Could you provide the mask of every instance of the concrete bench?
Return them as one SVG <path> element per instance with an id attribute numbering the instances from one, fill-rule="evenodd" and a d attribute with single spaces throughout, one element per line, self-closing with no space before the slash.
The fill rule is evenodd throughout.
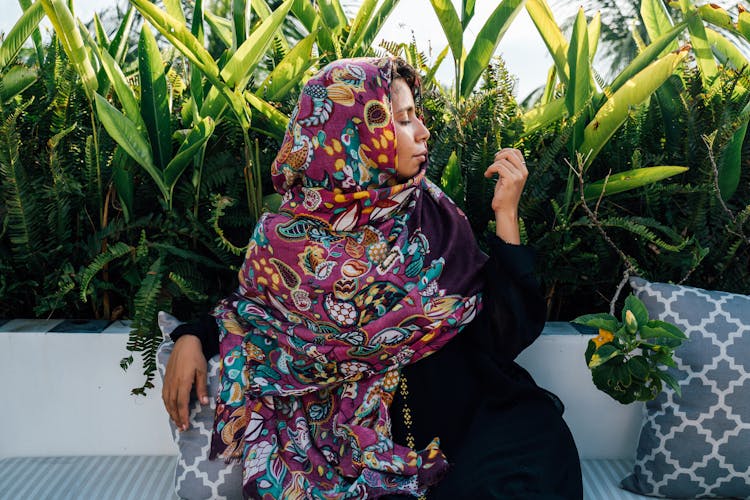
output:
<path id="1" fill-rule="evenodd" d="M 119 360 L 126 355 L 128 323 L 116 322 L 101 330 L 89 332 L 76 331 L 76 325 L 55 320 L 13 320 L 0 325 L 0 380 L 4 381 L 0 396 L 6 404 L 0 415 L 0 498 L 5 499 L 171 499 L 176 451 L 160 396 L 160 383 L 145 397 L 130 395 L 130 389 L 142 385 L 142 366 L 137 362 L 125 373 L 119 367 Z M 566 405 L 565 418 L 572 431 L 581 455 L 586 500 L 598 500 L 647 498 L 621 490 L 618 483 L 631 469 L 643 412 L 642 404 L 623 406 L 595 389 L 582 357 L 589 338 L 565 323 L 548 323 L 543 335 L 519 357 L 519 363 L 530 371 L 540 385 L 556 393 Z"/>

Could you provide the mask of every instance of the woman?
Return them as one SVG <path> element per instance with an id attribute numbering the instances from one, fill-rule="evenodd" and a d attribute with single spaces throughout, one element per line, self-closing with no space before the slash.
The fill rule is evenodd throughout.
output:
<path id="1" fill-rule="evenodd" d="M 340 60 L 327 66 L 305 85 L 272 170 L 275 187 L 284 197 L 279 214 L 264 214 L 255 228 L 239 278 L 239 290 L 216 307 L 216 322 L 180 327 L 166 373 L 163 396 L 169 415 L 181 429 L 187 428 L 187 397 L 194 380 L 201 400 L 206 403 L 204 355 L 222 354 L 222 377 L 211 456 L 244 461 L 244 495 L 253 498 L 372 498 L 399 494 L 443 498 L 578 498 L 582 496 L 577 450 L 561 417 L 561 406 L 556 397 L 539 388 L 512 359 L 539 335 L 545 318 L 544 304 L 532 274 L 533 253 L 521 245 L 516 211 L 527 174 L 524 158 L 516 149 L 502 149 L 484 176 L 498 176 L 492 201 L 497 233 L 489 238 L 490 257 L 479 251 L 465 216 L 439 189 L 425 179 L 428 132 L 418 115 L 419 80 L 416 71 L 398 58 Z"/>

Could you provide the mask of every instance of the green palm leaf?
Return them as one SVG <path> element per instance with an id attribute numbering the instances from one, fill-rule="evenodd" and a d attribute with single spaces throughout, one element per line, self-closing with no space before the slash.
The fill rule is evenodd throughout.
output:
<path id="1" fill-rule="evenodd" d="M 245 92 L 244 95 L 250 105 L 262 114 L 268 122 L 270 127 L 261 131 L 281 141 L 288 124 L 289 118 L 265 100 L 261 99 L 251 92 Z"/>
<path id="2" fill-rule="evenodd" d="M 295 46 L 274 69 L 263 82 L 256 93 L 256 95 L 271 101 L 278 101 L 288 94 L 304 77 L 306 72 L 315 62 L 312 52 L 316 39 L 318 33 L 314 32 L 309 35 L 295 45 Z"/>
<path id="3" fill-rule="evenodd" d="M 612 175 L 605 179 L 590 183 L 584 188 L 584 196 L 587 201 L 598 199 L 601 196 L 608 196 L 620 193 L 648 185 L 687 171 L 688 167 L 678 166 L 657 166 L 634 169 L 617 173 Z"/>
<path id="4" fill-rule="evenodd" d="M 351 57 L 362 55 L 366 52 L 373 43 L 377 35 L 388 18 L 400 0 L 385 0 L 377 11 L 374 16 L 371 16 L 367 25 L 363 32 L 358 45 L 353 45 L 348 53 Z"/>
<path id="5" fill-rule="evenodd" d="M 83 84 L 84 90 L 89 100 L 93 102 L 98 86 L 97 76 L 84 43 L 83 37 L 71 12 L 63 0 L 40 0 L 46 14 L 53 26 L 60 42 L 75 68 Z"/>
<path id="6" fill-rule="evenodd" d="M 166 37 L 172 45 L 189 59 L 211 82 L 218 82 L 219 68 L 211 55 L 184 25 L 180 24 L 178 20 L 170 16 L 147 0 L 131 0 L 131 4 L 140 12 L 142 16 Z"/>
<path id="7" fill-rule="evenodd" d="M 712 53 L 706 32 L 706 28 L 695 7 L 687 0 L 680 0 L 680 4 L 686 19 L 694 56 L 699 69 L 706 89 L 710 88 L 718 72 L 718 68 Z"/>
<path id="8" fill-rule="evenodd" d="M 568 86 L 565 99 L 568 115 L 576 117 L 571 138 L 572 150 L 576 150 L 583 139 L 583 131 L 587 123 L 588 113 L 580 115 L 584 108 L 589 102 L 593 90 L 591 84 L 592 79 L 588 43 L 588 30 L 583 9 L 579 8 L 572 34 L 568 52 L 568 62 L 570 70 L 570 82 Z"/>
<path id="9" fill-rule="evenodd" d="M 561 97 L 545 104 L 537 106 L 524 114 L 522 118 L 524 125 L 524 135 L 527 135 L 567 116 L 567 109 L 565 97 Z"/>
<path id="10" fill-rule="evenodd" d="M 41 1 L 42 0 L 38 0 L 26 10 L 10 30 L 0 45 L 0 72 L 2 72 L 8 65 L 14 61 L 26 40 L 34 33 L 45 14 Z"/>
<path id="11" fill-rule="evenodd" d="M 292 11 L 295 17 L 301 22 L 308 32 L 312 32 L 315 28 L 315 26 L 319 21 L 319 17 L 312 3 L 307 0 L 294 0 L 292 7 Z"/>
<path id="12" fill-rule="evenodd" d="M 697 9 L 701 18 L 709 23 L 732 32 L 737 33 L 737 30 L 733 22 L 731 15 L 724 9 L 714 3 L 710 3 L 698 7 Z"/>
<path id="13" fill-rule="evenodd" d="M 662 0 L 642 0 L 640 10 L 641 17 L 649 37 L 652 42 L 669 32 L 673 29 L 674 25 Z M 662 51 L 658 56 L 661 57 L 667 53 L 678 49 L 677 41 L 673 40 Z"/>
<path id="14" fill-rule="evenodd" d="M 687 50 L 683 50 L 677 53 L 671 53 L 655 62 L 635 75 L 625 83 L 603 104 L 594 117 L 584 130 L 584 140 L 579 150 L 586 159 L 586 166 L 589 166 L 604 145 L 625 120 L 631 108 L 640 104 L 651 96 L 673 73 L 678 65 L 687 55 Z"/>
<path id="15" fill-rule="evenodd" d="M 742 170 L 742 150 L 748 127 L 747 118 L 739 127 L 725 147 L 718 162 L 718 183 L 721 196 L 725 200 L 729 200 L 734 194 L 739 186 Z"/>
<path id="16" fill-rule="evenodd" d="M 27 89 L 37 80 L 37 72 L 33 69 L 22 66 L 13 66 L 0 78 L 0 103 L 3 103 Z"/>
<path id="17" fill-rule="evenodd" d="M 372 16 L 372 12 L 377 4 L 377 0 L 364 0 L 361 5 L 354 20 L 351 24 L 350 30 L 344 47 L 346 54 L 350 53 L 354 48 L 359 47 L 365 34 L 365 31 L 369 20 Z"/>
<path id="18" fill-rule="evenodd" d="M 464 66 L 464 72 L 461 83 L 461 93 L 465 98 L 469 96 L 482 74 L 486 69 L 500 41 L 512 22 L 521 10 L 526 0 L 503 0 L 495 9 L 481 29 L 466 59 Z"/>
<path id="19" fill-rule="evenodd" d="M 233 47 L 233 42 L 232 25 L 231 21 L 216 15 L 207 10 L 204 12 L 205 18 L 209 25 L 213 34 L 219 38 L 226 47 Z"/>
<path id="20" fill-rule="evenodd" d="M 155 157 L 155 162 L 159 169 L 164 169 L 169 162 L 172 154 L 171 135 L 171 120 L 168 104 L 167 85 L 163 61 L 155 38 L 148 26 L 144 26 L 141 31 L 138 50 L 139 54 L 139 71 L 141 87 L 141 112 Z"/>
<path id="21" fill-rule="evenodd" d="M 292 5 L 293 0 L 286 0 L 274 13 L 260 24 L 237 50 L 221 70 L 221 76 L 228 86 L 238 89 L 244 89 L 258 64 L 261 60 L 271 43 L 275 32 L 283 22 Z"/>
<path id="22" fill-rule="evenodd" d="M 239 47 L 246 41 L 247 29 L 246 21 L 247 17 L 247 13 L 246 11 L 248 4 L 245 0 L 232 0 L 231 4 L 232 6 L 231 13 L 232 11 L 232 31 L 234 39 L 233 47 Z"/>
<path id="23" fill-rule="evenodd" d="M 672 45 L 677 37 L 686 28 L 686 23 L 682 22 L 667 31 L 656 39 L 650 44 L 614 79 L 609 88 L 610 92 L 616 92 L 621 86 L 656 60 Z"/>
<path id="24" fill-rule="evenodd" d="M 114 58 L 107 51 L 101 51 L 99 55 L 102 66 L 119 100 L 126 117 L 135 123 L 136 127 L 143 133 L 147 130 L 140 113 L 140 108 L 135 95 L 119 65 L 116 63 Z"/>
<path id="25" fill-rule="evenodd" d="M 191 62 L 213 85 L 211 92 L 213 108 L 209 108 L 212 113 L 205 113 L 206 102 L 201 110 L 201 116 L 212 116 L 216 119 L 220 115 L 223 108 L 223 103 L 217 103 L 220 95 L 229 103 L 242 127 L 249 128 L 249 118 L 246 114 L 244 107 L 237 95 L 233 93 L 219 77 L 219 67 L 200 41 L 183 25 L 177 20 L 156 7 L 147 0 L 131 0 L 131 2 L 143 16 L 147 20 L 168 39 L 173 46 L 188 58 Z"/>
<path id="26" fill-rule="evenodd" d="M 706 33 L 713 53 L 722 65 L 731 66 L 738 70 L 749 67 L 750 63 L 747 58 L 737 46 L 725 37 L 714 30 L 707 28 Z"/>
<path id="27" fill-rule="evenodd" d="M 598 46 L 599 40 L 601 36 L 602 23 L 601 18 L 601 12 L 597 12 L 589 23 L 588 30 L 588 43 L 590 58 L 590 64 L 594 60 Z"/>
<path id="28" fill-rule="evenodd" d="M 155 182 L 165 200 L 169 200 L 169 192 L 162 178 L 161 172 L 154 162 L 151 147 L 146 137 L 138 129 L 135 123 L 126 117 L 106 100 L 101 96 L 95 93 L 95 103 L 98 117 L 109 134 L 120 146 L 126 152 L 140 165 L 145 169 Z"/>
<path id="29" fill-rule="evenodd" d="M 164 170 L 164 182 L 171 192 L 179 178 L 196 155 L 213 133 L 215 125 L 212 117 L 206 117 L 193 127 L 183 141 L 177 153 Z"/>
<path id="30" fill-rule="evenodd" d="M 476 0 L 463 0 L 462 16 L 461 18 L 464 31 L 468 26 L 470 22 L 474 15 L 476 3 Z"/>
<path id="31" fill-rule="evenodd" d="M 448 41 L 452 53 L 455 60 L 460 62 L 463 57 L 463 27 L 451 0 L 430 0 L 431 3 Z"/>
<path id="32" fill-rule="evenodd" d="M 546 0 L 528 0 L 526 4 L 526 9 L 542 38 L 548 50 L 552 57 L 560 79 L 563 84 L 567 85 L 569 74 L 567 59 L 568 44 Z"/>
<path id="33" fill-rule="evenodd" d="M 118 64 L 123 64 L 128 48 L 128 39 L 136 17 L 136 12 L 131 4 L 123 17 L 116 33 L 109 46 L 109 53 Z"/>
<path id="34" fill-rule="evenodd" d="M 164 7 L 168 15 L 177 20 L 183 26 L 187 24 L 187 22 L 182 9 L 180 0 L 163 0 Z"/>
<path id="35" fill-rule="evenodd" d="M 324 23 L 331 31 L 335 32 L 339 31 L 348 24 L 347 18 L 339 1 L 337 0 L 318 0 L 318 6 L 321 13 L 321 17 Z"/>
<path id="36" fill-rule="evenodd" d="M 37 65 L 41 66 L 45 58 L 45 49 L 42 41 L 42 37 L 38 26 L 33 31 L 31 35 L 33 43 L 35 47 L 37 63 Z M 32 0 L 19 0 L 19 4 L 21 5 L 23 11 L 25 12 L 33 7 Z"/>

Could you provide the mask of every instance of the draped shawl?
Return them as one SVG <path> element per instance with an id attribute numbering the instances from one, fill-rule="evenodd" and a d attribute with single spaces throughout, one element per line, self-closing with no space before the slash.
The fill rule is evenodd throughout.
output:
<path id="1" fill-rule="evenodd" d="M 426 163 L 415 177 L 401 183 L 396 176 L 396 137 L 390 100 L 393 60 L 366 58 L 334 61 L 306 83 L 271 170 L 276 190 L 284 196 L 279 213 L 265 213 L 255 227 L 239 276 L 239 289 L 220 303 L 214 312 L 220 327 L 221 383 L 210 456 L 243 461 L 245 497 L 257 498 L 373 498 L 390 493 L 420 495 L 443 476 L 448 465 L 436 439 L 418 451 L 392 441 L 389 408 L 399 381 L 400 369 L 440 349 L 474 317 L 480 306 L 479 271 L 487 258 L 478 248 L 464 214 L 424 175 Z"/>

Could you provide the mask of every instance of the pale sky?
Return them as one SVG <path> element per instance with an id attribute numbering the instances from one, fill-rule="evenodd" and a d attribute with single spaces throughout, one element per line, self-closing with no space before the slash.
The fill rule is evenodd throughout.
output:
<path id="1" fill-rule="evenodd" d="M 497 51 L 506 61 L 509 71 L 519 79 L 516 95 L 522 98 L 537 87 L 543 84 L 552 61 L 536 29 L 524 10 L 519 14 L 501 41 Z M 413 32 L 418 47 L 434 60 L 447 43 L 437 18 L 428 0 L 401 0 L 382 29 L 376 43 L 382 39 L 399 42 L 410 40 Z M 465 34 L 465 43 L 470 47 L 476 35 L 493 9 L 498 5 L 498 1 L 477 1 L 475 15 Z M 73 0 L 76 15 L 83 21 L 89 21 L 93 16 L 95 10 L 99 11 L 115 3 L 115 0 Z M 20 16 L 22 11 L 17 0 L 0 0 L 0 7 L 3 13 L 0 23 L 0 32 L 8 32 Z M 438 80 L 449 84 L 454 78 L 450 55 L 438 72 Z M 460 5 L 460 0 L 453 0 L 454 4 Z"/>

